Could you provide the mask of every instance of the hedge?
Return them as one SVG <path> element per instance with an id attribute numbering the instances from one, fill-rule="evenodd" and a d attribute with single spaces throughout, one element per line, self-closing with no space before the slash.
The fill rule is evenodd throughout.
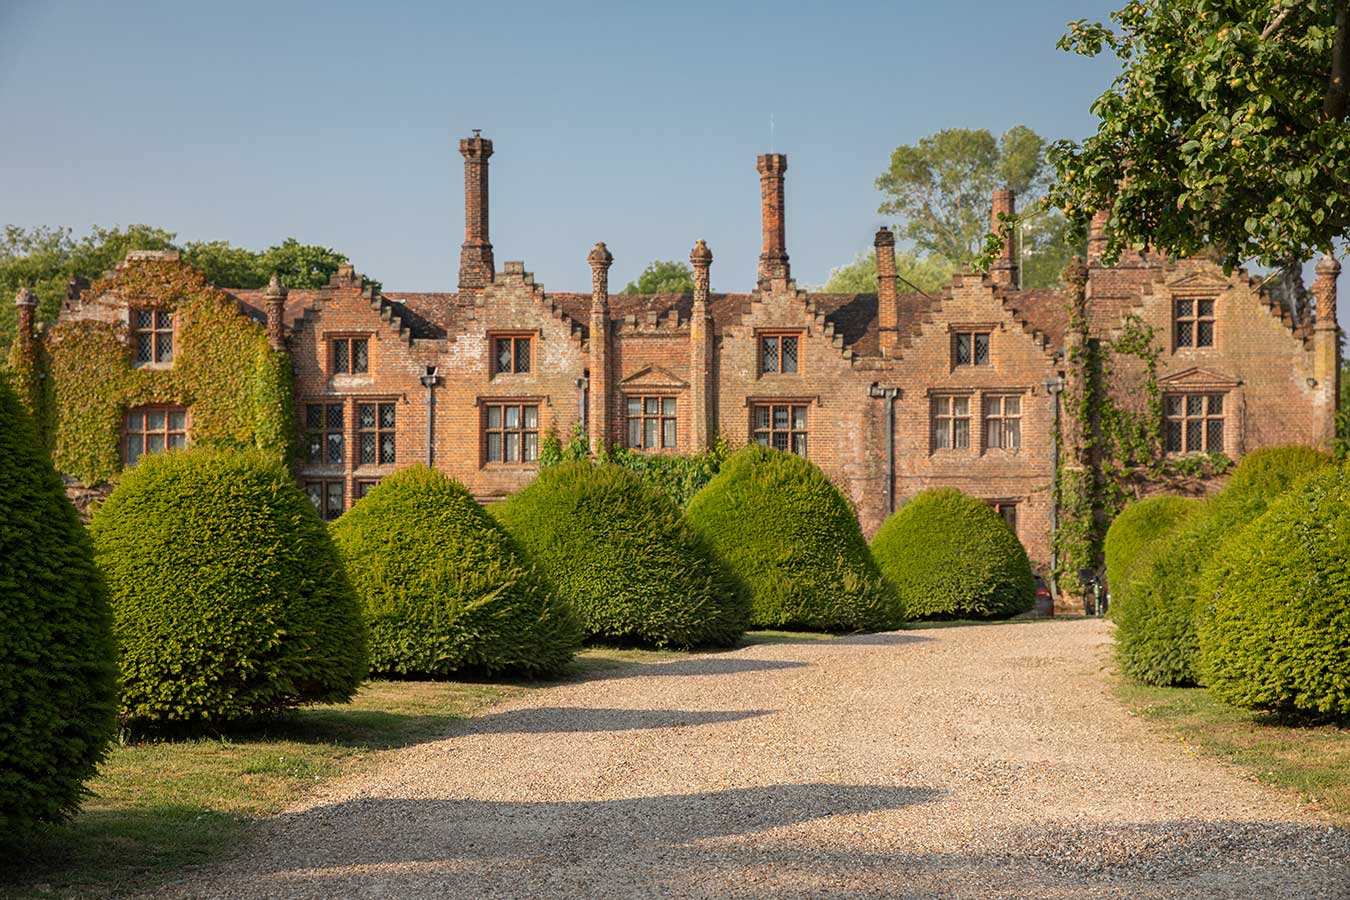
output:
<path id="1" fill-rule="evenodd" d="M 1171 495 L 1161 495 L 1148 498 L 1131 504 L 1115 517 L 1105 536 L 1105 557 L 1107 582 L 1113 593 L 1123 590 L 1128 592 L 1127 584 L 1135 563 L 1147 552 L 1154 542 L 1175 529 L 1201 504 L 1195 499 Z"/>
<path id="2" fill-rule="evenodd" d="M 1312 475 L 1276 501 L 1267 512 L 1228 540 L 1201 574 L 1197 614 L 1201 673 L 1207 686 L 1222 700 L 1239 706 L 1285 714 L 1350 717 L 1350 468 L 1337 467 Z"/>
<path id="3" fill-rule="evenodd" d="M 570 609 L 525 562 L 502 527 L 475 500 L 462 485 L 424 466 L 415 466 L 390 475 L 332 525 L 332 533 L 364 609 L 368 629 L 371 671 L 398 676 L 443 676 L 469 669 L 491 674 L 507 669 L 535 675 L 559 672 L 570 660 L 581 639 L 580 627 Z"/>
<path id="4" fill-rule="evenodd" d="M 909 618 L 990 618 L 1007 617 L 1029 610 L 1034 605 L 1036 588 L 1034 575 L 1025 548 L 999 515 L 989 505 L 952 488 L 921 491 L 884 522 L 870 546 L 883 575 L 897 591 Z"/>
<path id="5" fill-rule="evenodd" d="M 121 716 L 131 727 L 165 724 L 194 726 L 277 712 L 301 703 L 347 701 L 365 674 L 365 637 L 358 603 L 325 527 L 282 463 L 260 452 L 200 448 L 143 457 L 95 513 L 91 527 L 97 563 L 105 574 L 111 592 L 122 677 Z"/>
<path id="6" fill-rule="evenodd" d="M 761 628 L 794 627 L 839 631 L 895 629 L 904 623 L 904 610 L 894 589 L 884 580 L 868 548 L 851 505 L 818 468 L 802 457 L 754 445 L 732 454 L 716 477 L 690 501 L 686 516 L 751 590 L 753 624 Z"/>
<path id="7" fill-rule="evenodd" d="M 37 823 L 61 820 L 74 812 L 85 792 L 83 786 L 103 757 L 115 723 L 115 654 L 107 592 L 94 564 L 89 540 L 39 439 L 36 426 L 4 376 L 0 374 L 0 835 L 17 836 Z"/>
<path id="8" fill-rule="evenodd" d="M 544 468 L 533 483 L 491 510 L 570 605 L 590 638 L 676 647 L 734 644 L 748 624 L 748 602 L 743 586 L 711 552 L 705 542 L 687 524 L 672 499 L 634 473 L 617 465 L 570 461 Z"/>
<path id="9" fill-rule="evenodd" d="M 1116 633 L 1122 670 L 1132 678 L 1154 685 L 1182 685 L 1198 683 L 1196 666 L 1198 647 L 1194 611 L 1201 571 L 1225 538 L 1264 513 L 1269 504 L 1299 478 L 1328 464 L 1329 457 L 1307 447 L 1282 447 L 1259 450 L 1245 457 L 1223 490 L 1203 502 L 1180 527 L 1160 540 L 1138 560 L 1133 574 L 1114 597 Z"/>

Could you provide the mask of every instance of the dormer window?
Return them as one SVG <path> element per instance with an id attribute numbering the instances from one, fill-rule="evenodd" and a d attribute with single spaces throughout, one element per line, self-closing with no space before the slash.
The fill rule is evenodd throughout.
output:
<path id="1" fill-rule="evenodd" d="M 986 366 L 990 364 L 990 331 L 960 331 L 953 334 L 953 366 Z"/>
<path id="2" fill-rule="evenodd" d="M 1174 339 L 1176 348 L 1204 348 L 1213 346 L 1215 330 L 1214 310 L 1215 304 L 1214 299 L 1175 299 L 1174 304 Z"/>
<path id="3" fill-rule="evenodd" d="M 369 343 L 366 337 L 349 337 L 330 338 L 330 351 L 331 373 L 336 374 L 365 374 L 369 372 Z"/>
<path id="4" fill-rule="evenodd" d="M 512 374 L 528 374 L 532 368 L 532 341 L 529 335 L 497 335 L 492 338 L 492 358 L 491 371 L 493 375 Z"/>
<path id="5" fill-rule="evenodd" d="M 132 329 L 136 365 L 173 363 L 173 319 L 171 311 L 151 309 L 134 309 L 132 313 Z"/>

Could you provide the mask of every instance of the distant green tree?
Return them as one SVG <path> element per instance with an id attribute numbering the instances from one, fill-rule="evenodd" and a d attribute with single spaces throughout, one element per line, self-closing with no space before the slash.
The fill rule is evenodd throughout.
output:
<path id="1" fill-rule="evenodd" d="M 626 294 L 677 293 L 693 291 L 693 271 L 687 263 L 675 261 L 658 261 L 651 263 L 645 268 L 636 281 L 630 282 L 622 291 Z"/>
<path id="2" fill-rule="evenodd" d="M 938 290 L 947 283 L 955 270 L 955 266 L 940 256 L 934 255 L 921 259 L 908 251 L 896 254 L 896 269 L 902 280 L 898 289 L 903 292 L 917 290 L 928 293 Z M 870 250 L 865 254 L 861 254 L 851 263 L 830 270 L 830 278 L 822 290 L 833 293 L 873 293 L 877 291 L 875 250 Z"/>
<path id="3" fill-rule="evenodd" d="M 348 261 L 347 256 L 334 250 L 316 245 L 302 244 L 293 238 L 288 238 L 281 244 L 270 247 L 259 255 L 261 268 L 269 279 L 272 272 L 277 272 L 288 287 L 305 288 L 315 288 L 323 286 L 340 265 Z"/>
<path id="4" fill-rule="evenodd" d="M 209 282 L 216 285 L 240 288 L 258 288 L 266 285 L 271 273 L 263 271 L 259 253 L 231 245 L 227 241 L 216 240 L 204 242 L 189 242 L 184 249 L 184 257 L 204 274 Z"/>

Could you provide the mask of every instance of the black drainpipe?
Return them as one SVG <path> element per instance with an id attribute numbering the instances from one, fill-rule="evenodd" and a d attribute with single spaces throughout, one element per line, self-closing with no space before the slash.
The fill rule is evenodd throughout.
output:
<path id="1" fill-rule="evenodd" d="M 902 390 L 897 387 L 880 387 L 877 383 L 869 386 L 869 397 L 886 399 L 887 403 L 887 419 L 886 446 L 887 471 L 885 487 L 887 514 L 893 513 L 895 509 L 894 489 L 895 465 L 894 433 L 895 429 L 895 403 Z"/>
<path id="2" fill-rule="evenodd" d="M 439 381 L 436 366 L 426 366 L 424 375 L 420 377 L 420 381 L 426 388 L 426 463 L 428 467 L 432 467 L 434 463 L 434 420 L 435 402 L 434 387 Z"/>
<path id="3" fill-rule="evenodd" d="M 1050 588 L 1052 598 L 1058 598 L 1057 580 L 1055 574 L 1057 566 L 1057 559 L 1054 549 L 1058 524 L 1057 501 L 1059 469 L 1058 460 L 1059 435 L 1061 424 L 1061 405 L 1060 396 L 1064 388 L 1063 376 L 1043 382 L 1045 387 L 1051 398 L 1052 416 L 1051 469 L 1050 540 L 1052 558 L 1049 572 Z"/>

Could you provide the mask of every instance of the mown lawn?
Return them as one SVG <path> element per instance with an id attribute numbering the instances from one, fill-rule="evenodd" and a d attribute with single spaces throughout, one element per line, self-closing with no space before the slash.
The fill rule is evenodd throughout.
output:
<path id="1" fill-rule="evenodd" d="M 1117 690 L 1122 700 L 1139 715 L 1164 728 L 1198 752 L 1236 765 L 1254 780 L 1286 789 L 1340 822 L 1350 825 L 1350 725 L 1290 725 L 1224 704 L 1201 688 L 1160 688 L 1137 684 L 1118 676 Z"/>
<path id="2" fill-rule="evenodd" d="M 374 768 L 389 751 L 446 736 L 458 722 L 500 701 L 552 682 L 489 683 L 466 681 L 415 682 L 373 681 L 366 684 L 351 704 L 306 708 L 278 721 L 204 738 L 133 742 L 114 747 L 96 779 L 88 785 L 93 794 L 71 824 L 47 829 L 21 846 L 0 846 L 0 897 L 27 900 L 31 898 L 112 898 L 147 889 L 184 866 L 216 860 L 246 839 L 251 822 L 286 808 L 323 780 Z M 596 647 L 580 653 L 566 679 L 585 679 L 634 664 L 671 661 L 688 655 L 680 652 Z M 830 637 L 782 632 L 748 634 L 741 645 Z"/>

